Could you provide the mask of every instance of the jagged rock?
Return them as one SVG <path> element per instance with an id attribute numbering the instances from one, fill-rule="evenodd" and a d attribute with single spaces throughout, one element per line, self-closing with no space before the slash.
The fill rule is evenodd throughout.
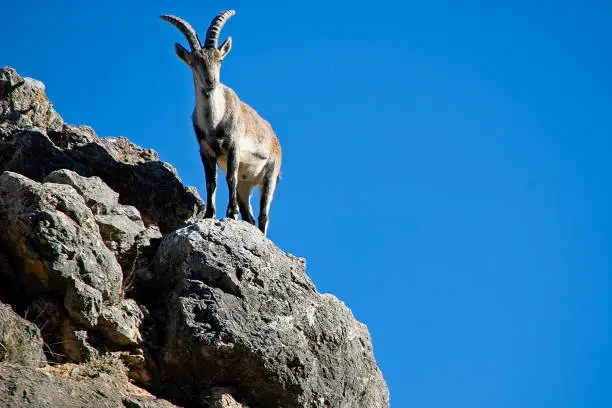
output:
<path id="1" fill-rule="evenodd" d="M 61 343 L 63 347 L 64 355 L 66 361 L 74 363 L 86 362 L 96 358 L 99 354 L 98 350 L 91 346 L 88 341 L 88 334 L 87 330 L 76 328 L 69 319 L 65 319 L 60 329 L 61 339 Z"/>
<path id="2" fill-rule="evenodd" d="M 176 406 L 165 400 L 157 398 L 142 389 L 138 388 L 131 384 L 124 378 L 113 376 L 103 372 L 96 376 L 90 377 L 85 377 L 79 374 L 79 367 L 67 364 L 61 366 L 40 368 L 30 368 L 19 365 L 4 363 L 0 363 L 0 406 L 15 408 L 49 408 L 53 407 L 72 408 L 91 408 L 106 407 L 129 408 L 172 408 Z"/>
<path id="3" fill-rule="evenodd" d="M 83 171 L 81 164 L 75 162 L 63 151 L 57 148 L 42 128 L 19 128 L 11 126 L 4 126 L 4 131 L 0 126 L 0 171 L 12 171 L 23 175 L 36 181 L 42 181 L 46 175 L 56 170 L 66 168 Z"/>
<path id="4" fill-rule="evenodd" d="M 33 292 L 51 291 L 64 296 L 64 307 L 73 320 L 88 329 L 98 329 L 109 339 L 120 344 L 137 344 L 141 339 L 139 328 L 143 315 L 138 306 L 128 300 L 120 300 L 122 292 L 122 271 L 113 254 L 104 244 L 93 214 L 86 204 L 85 200 L 71 185 L 52 183 L 38 183 L 16 173 L 4 172 L 0 177 L 0 230 L 4 231 L 0 238 L 7 248 L 12 248 L 14 256 L 23 262 L 24 274 L 37 276 L 39 285 Z M 80 190 L 87 192 L 86 179 L 73 175 L 81 183 Z M 93 179 L 94 184 L 100 181 Z"/>
<path id="5" fill-rule="evenodd" d="M 210 407 L 215 408 L 249 408 L 247 405 L 239 403 L 232 395 L 234 391 L 226 387 L 214 387 L 211 392 L 211 396 L 208 403 Z"/>
<path id="6" fill-rule="evenodd" d="M 107 307 L 102 313 L 100 317 L 100 321 L 99 330 L 108 338 L 116 344 L 121 345 L 134 345 L 139 344 L 142 340 L 142 336 L 140 332 L 140 327 L 145 316 L 144 312 L 135 301 L 131 299 L 123 299 L 119 305 Z"/>
<path id="7" fill-rule="evenodd" d="M 121 294 L 122 272 L 113 254 L 103 243 L 93 215 L 81 196 L 71 186 L 52 183 L 41 184 L 15 173 L 5 172 L 0 175 L 0 231 L 3 231 L 0 237 L 6 247 L 12 250 L 14 256 L 22 261 L 26 274 L 34 274 L 45 289 L 66 293 L 69 288 L 74 301 L 90 302 L 93 306 L 98 303 L 96 291 L 100 292 L 104 301 L 114 304 L 118 301 Z M 75 319 L 81 317 L 86 321 L 92 321 L 89 315 L 74 315 Z"/>
<path id="8" fill-rule="evenodd" d="M 161 284 L 171 289 L 167 299 L 168 325 L 161 369 L 164 376 L 170 379 L 169 392 L 176 397 L 227 383 L 234 384 L 245 401 L 259 407 L 388 407 L 388 390 L 374 360 L 370 337 L 366 327 L 355 320 L 348 308 L 331 295 L 319 295 L 305 272 L 305 264 L 303 260 L 284 253 L 254 228 L 243 222 L 202 220 L 164 237 L 157 254 L 155 266 Z"/>
<path id="9" fill-rule="evenodd" d="M 98 177 L 84 177 L 70 170 L 62 169 L 51 173 L 45 178 L 45 182 L 50 182 L 70 185 L 84 198 L 85 202 L 95 216 L 95 220 L 98 225 L 100 234 L 107 247 L 113 251 L 124 272 L 124 276 L 128 273 L 132 273 L 143 264 L 149 264 L 148 248 L 151 244 L 151 240 L 161 238 L 161 234 L 155 225 L 146 228 L 137 209 L 132 206 L 119 204 L 119 195 L 109 187 Z"/>
<path id="10" fill-rule="evenodd" d="M 144 149 L 128 140 L 126 137 L 107 137 L 101 140 L 101 143 L 112 157 L 114 159 L 119 162 L 131 165 L 135 165 L 148 162 L 159 162 L 159 156 L 153 149 Z M 166 163 L 162 163 L 174 176 L 178 178 L 178 174 L 173 167 Z"/>
<path id="11" fill-rule="evenodd" d="M 0 302 L 0 362 L 4 361 L 19 364 L 24 366 L 35 367 L 46 365 L 46 359 L 43 350 L 43 341 L 39 329 L 35 326 L 15 313 L 10 306 Z"/>
<path id="12" fill-rule="evenodd" d="M 139 210 L 146 225 L 156 224 L 164 234 L 203 216 L 205 207 L 195 188 L 184 186 L 173 167 L 161 161 L 153 150 L 141 148 L 124 138 L 111 137 L 99 139 L 91 128 L 64 125 L 44 94 L 44 85 L 34 80 L 21 78 L 11 67 L 0 68 L 0 171 L 6 170 L 19 173 L 39 182 L 55 170 L 70 169 L 83 176 L 97 176 L 105 180 L 106 184 L 120 195 L 119 203 L 134 206 Z M 28 107 L 16 110 L 15 106 Z"/>
<path id="13" fill-rule="evenodd" d="M 138 249 L 135 247 L 137 238 L 146 230 L 135 208 L 130 206 L 122 209 L 132 209 L 135 211 L 130 214 L 126 212 L 107 215 L 96 215 L 96 221 L 99 227 L 101 235 L 107 247 L 113 251 L 124 270 L 131 268 L 137 255 Z"/>
<path id="14" fill-rule="evenodd" d="M 22 78 L 13 68 L 5 67 L 0 70 L 0 120 L 6 120 L 11 121 L 20 126 L 33 126 L 51 130 L 61 130 L 63 122 L 61 118 L 55 111 L 46 96 L 44 84 L 41 82 L 31 78 Z"/>
<path id="15" fill-rule="evenodd" d="M 90 143 L 95 143 L 100 142 L 100 140 L 93 129 L 88 126 L 76 126 L 64 124 L 61 131 L 50 131 L 49 136 L 56 146 L 62 149 L 68 149 Z"/>
<path id="16" fill-rule="evenodd" d="M 69 279 L 70 284 L 66 288 L 64 299 L 64 305 L 70 317 L 87 328 L 93 328 L 97 326 L 99 317 L 102 311 L 104 301 L 102 293 L 97 289 L 83 282 L 81 279 Z"/>
<path id="17" fill-rule="evenodd" d="M 156 224 L 164 234 L 185 225 L 186 221 L 201 218 L 205 207 L 201 199 L 195 190 L 182 185 L 181 181 L 176 174 L 176 170 L 166 163 L 158 161 L 144 161 L 143 157 L 151 157 L 146 151 L 126 141 L 121 143 L 133 145 L 125 154 L 120 155 L 115 150 L 109 150 L 109 146 L 114 146 L 121 139 L 115 138 L 102 139 L 100 143 L 91 143 L 73 148 L 68 152 L 71 159 L 78 163 L 87 163 L 86 167 L 80 174 L 87 176 L 97 176 L 102 178 L 112 189 L 120 194 L 120 201 L 125 204 L 133 205 L 140 211 L 145 225 Z"/>
<path id="18" fill-rule="evenodd" d="M 114 207 L 118 206 L 119 194 L 114 191 L 103 182 L 100 178 L 95 176 L 91 177 L 84 177 L 71 170 L 62 169 L 50 173 L 43 181 L 47 183 L 54 183 L 70 185 L 82 196 L 86 204 L 91 210 L 94 215 L 104 215 L 111 214 Z"/>

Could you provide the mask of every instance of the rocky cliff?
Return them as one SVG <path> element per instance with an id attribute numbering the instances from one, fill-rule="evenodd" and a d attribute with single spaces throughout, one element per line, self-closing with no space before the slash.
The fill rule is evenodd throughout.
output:
<path id="1" fill-rule="evenodd" d="M 160 161 L 153 150 L 140 148 L 125 138 L 99 138 L 90 127 L 66 125 L 47 99 L 42 82 L 22 77 L 11 68 L 0 69 L 0 406 L 15 407 L 174 407 L 356 407 L 373 408 L 388 407 L 388 390 L 375 361 L 367 327 L 355 320 L 350 310 L 332 295 L 319 294 L 305 272 L 305 260 L 283 252 L 251 225 L 240 221 L 202 219 L 204 204 L 195 189 L 183 185 L 174 167 Z"/>

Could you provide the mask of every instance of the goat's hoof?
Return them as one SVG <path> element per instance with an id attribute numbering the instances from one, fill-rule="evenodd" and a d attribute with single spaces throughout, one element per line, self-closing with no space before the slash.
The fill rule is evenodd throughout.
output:
<path id="1" fill-rule="evenodd" d="M 238 220 L 238 212 L 228 211 L 227 214 L 227 218 L 235 220 Z"/>
<path id="2" fill-rule="evenodd" d="M 205 219 L 210 218 L 215 218 L 215 213 L 213 212 L 206 212 L 204 216 Z"/>

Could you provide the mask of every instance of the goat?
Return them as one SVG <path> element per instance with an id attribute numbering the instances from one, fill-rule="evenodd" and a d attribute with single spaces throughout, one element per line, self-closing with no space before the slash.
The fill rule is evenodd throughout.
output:
<path id="1" fill-rule="evenodd" d="M 175 26 L 185 37 L 189 44 L 191 53 L 179 44 L 175 43 L 175 53 L 192 70 L 195 92 L 195 108 L 192 115 L 193 126 L 200 148 L 200 154 L 205 173 L 207 196 L 207 206 L 204 218 L 215 218 L 216 214 L 215 204 L 217 183 L 217 164 L 225 174 L 229 192 L 229 199 L 226 217 L 237 220 L 239 210 L 243 220 L 255 225 L 255 221 L 250 202 L 251 193 L 255 186 L 260 186 L 260 210 L 258 218 L 258 227 L 265 234 L 267 234 L 269 210 L 279 176 L 282 156 L 280 144 L 275 133 L 269 123 L 260 116 L 253 108 L 241 101 L 234 91 L 220 82 L 220 71 L 221 63 L 231 49 L 232 40 L 230 36 L 218 47 L 219 34 L 226 21 L 235 14 L 235 10 L 228 10 L 220 13 L 212 20 L 206 34 L 204 46 L 202 45 L 194 29 L 183 19 L 170 15 L 162 15 L 161 19 Z"/>

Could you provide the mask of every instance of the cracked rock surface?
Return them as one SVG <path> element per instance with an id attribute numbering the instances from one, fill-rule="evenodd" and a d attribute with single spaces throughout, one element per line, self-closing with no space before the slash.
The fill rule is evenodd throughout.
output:
<path id="1" fill-rule="evenodd" d="M 264 236 L 244 222 L 202 220 L 165 236 L 155 258 L 155 269 L 162 284 L 172 289 L 166 302 L 168 318 L 167 339 L 163 351 L 162 374 L 174 378 L 183 378 L 176 393 L 197 392 L 199 387 L 226 383 L 232 383 L 250 404 L 268 407 L 388 407 L 388 396 L 386 386 L 373 358 L 370 337 L 366 327 L 355 320 L 349 309 L 333 295 L 319 295 L 305 272 L 305 261 L 283 252 Z"/>

